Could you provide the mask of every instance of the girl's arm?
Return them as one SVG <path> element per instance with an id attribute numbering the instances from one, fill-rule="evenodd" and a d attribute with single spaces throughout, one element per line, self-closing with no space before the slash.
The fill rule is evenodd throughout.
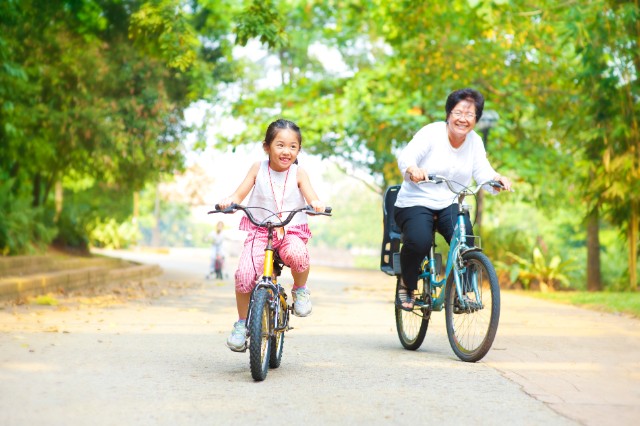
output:
<path id="1" fill-rule="evenodd" d="M 324 212 L 325 208 L 325 204 L 319 200 L 317 195 L 310 182 L 308 175 L 305 170 L 298 166 L 297 178 L 298 182 L 298 186 L 308 204 L 312 206 L 316 212 Z"/>
<path id="2" fill-rule="evenodd" d="M 260 166 L 260 162 L 257 162 L 252 165 L 243 181 L 239 186 L 234 193 L 220 202 L 218 204 L 221 210 L 223 210 L 230 206 L 233 203 L 240 204 L 244 200 L 255 184 L 256 179 Z"/>

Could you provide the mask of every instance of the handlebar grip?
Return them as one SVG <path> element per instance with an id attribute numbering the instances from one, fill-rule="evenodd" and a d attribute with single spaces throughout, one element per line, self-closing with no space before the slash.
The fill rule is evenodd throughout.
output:
<path id="1" fill-rule="evenodd" d="M 208 214 L 221 212 L 224 213 L 230 213 L 234 212 L 237 208 L 239 204 L 233 203 L 230 205 L 225 209 L 221 209 L 219 204 L 215 204 L 214 209 L 216 210 L 210 211 L 208 213 Z"/>
<path id="2" fill-rule="evenodd" d="M 435 174 L 428 174 L 428 180 L 431 181 L 435 180 L 437 175 Z"/>
<path id="3" fill-rule="evenodd" d="M 313 214 L 317 215 L 322 214 L 331 214 L 332 210 L 332 207 L 325 206 L 324 212 L 316 212 L 314 208 L 310 205 L 306 205 L 305 209 L 307 214 Z"/>

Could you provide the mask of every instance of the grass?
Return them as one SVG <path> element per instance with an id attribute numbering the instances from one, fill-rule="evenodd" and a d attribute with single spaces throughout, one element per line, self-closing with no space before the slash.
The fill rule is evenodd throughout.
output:
<path id="1" fill-rule="evenodd" d="M 551 293 L 531 292 L 526 292 L 526 294 L 535 297 L 546 300 L 573 305 L 589 309 L 614 313 L 624 313 L 640 319 L 640 292 L 603 292 L 567 291 L 560 291 Z"/>

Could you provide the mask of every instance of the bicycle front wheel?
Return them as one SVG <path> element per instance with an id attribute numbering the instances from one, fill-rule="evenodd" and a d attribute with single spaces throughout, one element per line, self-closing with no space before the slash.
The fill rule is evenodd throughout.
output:
<path id="1" fill-rule="evenodd" d="M 480 252 L 470 252 L 463 255 L 463 263 L 466 269 L 461 275 L 464 303 L 459 300 L 454 279 L 455 270 L 448 276 L 445 298 L 446 327 L 449 341 L 454 353 L 462 360 L 468 362 L 475 362 L 483 358 L 491 347 L 497 331 L 500 312 L 500 289 L 495 269 L 486 255 Z M 477 282 L 478 294 L 474 292 L 473 282 Z"/>
<path id="2" fill-rule="evenodd" d="M 395 310 L 396 326 L 399 339 L 404 348 L 410 350 L 415 350 L 419 348 L 423 342 L 428 328 L 429 320 L 428 310 L 418 305 L 424 295 L 424 291 L 421 297 L 417 297 L 414 309 L 410 311 L 403 310 L 400 303 L 398 293 L 401 282 L 401 277 L 397 276 L 397 281 L 395 297 Z M 415 295 L 418 296 L 418 290 Z"/>
<path id="3" fill-rule="evenodd" d="M 280 366 L 283 352 L 285 333 L 284 329 L 274 332 L 274 334 L 271 338 L 271 351 L 269 361 L 269 368 L 277 368 Z M 288 305 L 283 295 L 279 295 L 279 301 L 280 307 L 279 309 L 278 328 L 284 328 L 288 322 Z M 272 312 L 272 316 L 276 314 Z"/>
<path id="4" fill-rule="evenodd" d="M 265 379 L 268 372 L 271 347 L 270 334 L 270 316 L 269 297 L 271 292 L 264 288 L 258 288 L 254 294 L 251 309 L 250 340 L 249 351 L 250 349 L 250 368 L 253 379 L 257 381 L 261 381 Z"/>

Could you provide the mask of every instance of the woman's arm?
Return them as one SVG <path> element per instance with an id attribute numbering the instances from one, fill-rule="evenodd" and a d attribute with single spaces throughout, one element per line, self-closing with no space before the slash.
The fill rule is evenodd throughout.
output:
<path id="1" fill-rule="evenodd" d="M 418 182 L 426 179 L 426 171 L 418 166 L 423 160 L 429 151 L 429 140 L 430 134 L 426 126 L 417 132 L 409 143 L 404 148 L 400 153 L 398 157 L 398 166 L 403 178 L 403 180 L 408 181 Z"/>
<path id="2" fill-rule="evenodd" d="M 239 204 L 244 200 L 255 184 L 256 179 L 258 172 L 260 168 L 260 162 L 257 162 L 252 165 L 243 181 L 242 182 L 233 194 L 218 203 L 221 210 L 223 210 L 228 207 L 233 203 Z"/>
<path id="3" fill-rule="evenodd" d="M 312 206 L 316 212 L 324 212 L 325 208 L 325 204 L 319 200 L 317 195 L 310 182 L 308 175 L 305 170 L 298 166 L 297 176 L 298 186 L 308 204 Z"/>

